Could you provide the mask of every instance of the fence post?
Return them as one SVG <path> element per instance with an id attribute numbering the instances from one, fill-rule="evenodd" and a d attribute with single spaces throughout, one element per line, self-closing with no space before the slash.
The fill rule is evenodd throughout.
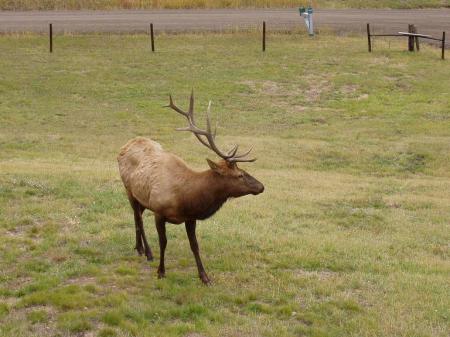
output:
<path id="1" fill-rule="evenodd" d="M 155 50 L 154 40 L 154 36 L 153 23 L 150 23 L 150 31 L 151 45 L 151 49 L 153 53 Z"/>
<path id="2" fill-rule="evenodd" d="M 367 24 L 367 29 L 368 45 L 368 51 L 371 52 L 372 52 L 371 36 L 370 31 L 370 26 L 368 22 Z"/>
<path id="3" fill-rule="evenodd" d="M 262 51 L 265 52 L 266 46 L 266 23 L 267 22 L 263 21 L 263 29 L 262 46 Z"/>
<path id="4" fill-rule="evenodd" d="M 49 26 L 49 52 L 52 53 L 53 49 L 53 36 L 52 23 L 50 23 Z"/>
<path id="5" fill-rule="evenodd" d="M 442 35 L 442 55 L 441 57 L 443 61 L 445 58 L 445 36 L 446 38 L 445 34 L 446 36 L 445 30 Z"/>
<path id="6" fill-rule="evenodd" d="M 408 51 L 413 52 L 414 50 L 414 37 L 412 36 L 408 36 Z M 413 25 L 409 24 L 408 25 L 408 31 L 409 33 L 413 33 Z"/>

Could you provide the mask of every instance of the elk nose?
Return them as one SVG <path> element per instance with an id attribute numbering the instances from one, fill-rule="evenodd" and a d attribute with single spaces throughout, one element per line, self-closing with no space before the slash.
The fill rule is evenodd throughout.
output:
<path id="1" fill-rule="evenodd" d="M 262 193 L 264 190 L 264 185 L 262 184 L 261 183 L 260 188 L 258 192 L 258 194 Z"/>

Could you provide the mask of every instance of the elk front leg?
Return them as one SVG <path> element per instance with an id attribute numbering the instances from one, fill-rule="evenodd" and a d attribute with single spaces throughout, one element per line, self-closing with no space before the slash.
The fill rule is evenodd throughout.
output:
<path id="1" fill-rule="evenodd" d="M 155 223 L 157 230 L 159 239 L 160 251 L 160 263 L 158 269 L 158 278 L 164 278 L 165 276 L 165 270 L 164 257 L 165 251 L 167 244 L 166 232 L 165 219 L 160 216 L 156 214 L 155 215 Z"/>
<path id="2" fill-rule="evenodd" d="M 210 284 L 210 280 L 207 275 L 204 269 L 199 253 L 199 248 L 197 240 L 195 231 L 196 229 L 196 221 L 188 221 L 186 222 L 185 223 L 186 230 L 189 240 L 191 249 L 194 255 L 196 262 L 200 279 L 205 284 Z"/>

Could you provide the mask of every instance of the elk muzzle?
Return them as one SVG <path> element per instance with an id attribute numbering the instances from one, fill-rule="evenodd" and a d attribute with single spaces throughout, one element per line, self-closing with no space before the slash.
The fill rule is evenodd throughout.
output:
<path id="1" fill-rule="evenodd" d="M 247 174 L 246 174 L 245 178 L 246 182 L 246 184 L 250 189 L 250 193 L 254 195 L 257 195 L 263 192 L 264 190 L 264 185 L 259 181 L 253 177 Z"/>
<path id="2" fill-rule="evenodd" d="M 255 193 L 254 191 L 253 195 L 257 195 L 263 192 L 264 190 L 264 185 L 262 183 L 258 182 L 258 186 L 256 190 L 255 188 Z"/>

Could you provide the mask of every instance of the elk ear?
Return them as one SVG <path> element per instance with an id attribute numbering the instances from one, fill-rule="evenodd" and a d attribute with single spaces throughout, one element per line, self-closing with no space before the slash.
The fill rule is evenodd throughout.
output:
<path id="1" fill-rule="evenodd" d="M 222 168 L 216 163 L 209 159 L 206 159 L 209 166 L 212 170 L 220 174 L 222 174 Z"/>

